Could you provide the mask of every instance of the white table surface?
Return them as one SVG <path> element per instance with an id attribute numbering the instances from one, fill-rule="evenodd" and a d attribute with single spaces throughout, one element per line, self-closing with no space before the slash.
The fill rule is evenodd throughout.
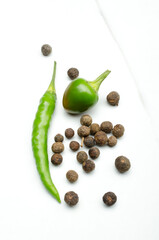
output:
<path id="1" fill-rule="evenodd" d="M 158 66 L 159 62 L 159 48 L 158 44 L 159 40 L 159 18 L 158 14 L 159 10 L 159 2 L 156 0 L 145 0 L 133 1 L 119 0 L 121 1 L 113 0 L 114 1 L 97 0 L 96 2 L 99 10 L 103 16 L 106 25 L 110 30 L 113 37 L 121 51 L 122 54 L 133 78 L 135 83 L 143 105 L 146 111 L 150 118 L 155 137 L 159 144 L 159 130 L 158 126 L 159 118 L 158 108 L 159 102 L 158 96 L 159 86 L 158 75 L 159 77 L 159 70 Z"/>
<path id="2" fill-rule="evenodd" d="M 67 239 L 85 240 L 89 239 L 134 240 L 159 240 L 158 222 L 159 218 L 159 191 L 158 184 L 159 180 L 158 119 L 158 59 L 159 55 L 158 40 L 158 15 L 159 5 L 157 1 L 106 1 L 102 0 L 94 1 L 88 0 L 72 1 L 43 0 L 25 1 L 15 0 L 0 2 L 1 46 L 0 60 L 1 64 L 0 78 L 1 122 L 1 163 L 0 186 L 0 239 L 7 240 L 34 239 L 45 240 L 56 239 L 60 240 Z M 50 166 L 51 176 L 60 193 L 62 203 L 58 204 L 45 190 L 40 181 L 32 154 L 31 143 L 32 124 L 38 104 L 40 98 L 47 88 L 51 78 L 54 60 L 57 61 L 56 87 L 57 95 L 57 103 L 49 131 L 48 142 L 49 160 L 52 154 L 50 149 L 55 134 L 59 132 L 63 134 L 66 127 L 78 128 L 80 116 L 70 116 L 63 110 L 61 101 L 64 90 L 70 82 L 67 76 L 67 70 L 71 67 L 78 67 L 81 76 L 88 80 L 92 80 L 108 68 L 112 71 L 109 77 L 103 82 L 99 92 L 100 98 L 98 104 L 86 112 L 93 117 L 93 121 L 100 123 L 105 120 L 110 120 L 114 125 L 121 122 L 125 127 L 125 133 L 114 148 L 101 148 L 101 155 L 96 162 L 96 170 L 89 175 L 85 174 L 76 160 L 76 153 L 72 153 L 69 149 L 69 141 L 65 139 L 65 150 L 63 154 L 63 163 L 58 167 Z M 125 155 L 130 159 L 132 166 L 129 172 L 123 175 L 118 173 L 114 166 L 115 158 L 120 155 Z M 77 192 L 81 201 L 73 208 L 69 208 L 63 201 L 64 194 L 71 190 Z M 111 209 L 102 204 L 102 195 L 108 191 L 114 191 L 119 199 Z M 106 95 L 114 89 L 120 93 L 121 99 L 118 107 L 111 107 L 105 102 Z M 79 174 L 79 181 L 72 185 L 66 181 L 65 174 L 68 169 L 75 169 Z M 50 57 L 43 57 L 40 51 L 41 45 L 48 42 L 52 47 L 53 51 Z M 77 135 L 73 138 L 80 141 Z"/>

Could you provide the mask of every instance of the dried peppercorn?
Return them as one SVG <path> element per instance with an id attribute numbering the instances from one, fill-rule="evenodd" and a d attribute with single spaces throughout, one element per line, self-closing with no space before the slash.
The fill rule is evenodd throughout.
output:
<path id="1" fill-rule="evenodd" d="M 95 163 L 91 160 L 85 160 L 87 161 L 83 162 L 82 166 L 84 171 L 87 173 L 88 173 L 94 170 L 95 168 Z"/>
<path id="2" fill-rule="evenodd" d="M 112 131 L 113 127 L 112 123 L 109 121 L 105 121 L 101 123 L 100 129 L 106 133 L 110 133 Z"/>
<path id="3" fill-rule="evenodd" d="M 90 136 L 88 136 L 84 138 L 84 142 L 85 146 L 89 148 L 93 147 L 96 143 L 94 138 Z"/>
<path id="4" fill-rule="evenodd" d="M 119 102 L 120 97 L 118 93 L 114 91 L 110 92 L 107 96 L 107 100 L 109 104 L 113 106 L 117 106 Z"/>
<path id="5" fill-rule="evenodd" d="M 77 141 L 71 141 L 69 147 L 70 145 L 70 149 L 73 151 L 77 151 L 79 149 L 80 145 Z"/>
<path id="6" fill-rule="evenodd" d="M 66 174 L 66 178 L 67 178 L 69 182 L 73 183 L 77 181 L 78 177 L 78 176 L 77 172 L 73 170 L 69 170 Z"/>
<path id="7" fill-rule="evenodd" d="M 80 121 L 81 125 L 90 126 L 92 123 L 92 117 L 89 115 L 82 115 L 82 118 L 81 116 Z"/>
<path id="8" fill-rule="evenodd" d="M 131 166 L 131 164 L 128 158 L 127 158 L 123 156 L 118 156 L 120 157 L 117 157 L 115 161 L 115 165 L 117 169 L 120 173 L 123 173 L 129 170 Z"/>
<path id="9" fill-rule="evenodd" d="M 90 133 L 91 135 L 95 135 L 99 130 L 100 132 L 100 129 L 99 124 L 95 123 L 93 123 L 92 125 L 91 123 L 90 129 Z"/>
<path id="10" fill-rule="evenodd" d="M 67 192 L 64 197 L 64 201 L 70 206 L 74 206 L 78 203 L 79 199 L 78 195 L 74 192 L 72 191 L 68 192 Z"/>
<path id="11" fill-rule="evenodd" d="M 89 149 L 89 156 L 93 159 L 95 159 L 99 157 L 100 153 L 99 149 L 97 147 L 93 147 Z"/>
<path id="12" fill-rule="evenodd" d="M 85 151 L 81 151 L 77 153 L 77 158 L 78 162 L 82 164 L 82 163 L 88 159 L 88 156 L 86 152 Z"/>
<path id="13" fill-rule="evenodd" d="M 64 151 L 64 146 L 62 142 L 55 142 L 52 146 L 52 151 L 55 153 L 60 153 Z"/>
<path id="14" fill-rule="evenodd" d="M 82 125 L 84 126 L 79 127 L 77 131 L 78 135 L 81 137 L 87 137 L 90 133 L 90 128 L 86 126 Z"/>
<path id="15" fill-rule="evenodd" d="M 52 47 L 50 45 L 46 44 L 45 44 L 41 47 L 41 51 L 44 56 L 46 56 L 50 55 L 52 51 Z"/>
<path id="16" fill-rule="evenodd" d="M 115 125 L 112 131 L 112 134 L 117 138 L 121 137 L 122 136 L 123 136 L 125 130 L 123 125 L 119 124 L 118 124 L 116 125 Z"/>
<path id="17" fill-rule="evenodd" d="M 61 164 L 63 160 L 63 158 L 61 154 L 56 153 L 52 155 L 51 160 L 52 164 L 54 164 L 56 166 Z"/>
<path id="18" fill-rule="evenodd" d="M 106 144 L 108 140 L 108 138 L 105 132 L 101 131 L 100 131 L 96 133 L 94 137 L 95 140 L 97 145 L 101 146 L 106 145 Z"/>
<path id="19" fill-rule="evenodd" d="M 63 142 L 64 138 L 61 134 L 57 134 L 54 138 L 55 142 Z"/>
<path id="20" fill-rule="evenodd" d="M 65 134 L 66 138 L 71 139 L 74 135 L 74 130 L 72 128 L 68 128 L 65 130 Z"/>
<path id="21" fill-rule="evenodd" d="M 71 80 L 73 80 L 79 76 L 79 72 L 77 68 L 70 68 L 67 72 L 68 75 Z"/>
<path id="22" fill-rule="evenodd" d="M 117 199 L 117 196 L 112 192 L 109 192 L 105 193 L 103 197 L 103 201 L 107 206 L 111 206 L 116 203 Z"/>
<path id="23" fill-rule="evenodd" d="M 117 138 L 114 136 L 110 136 L 108 140 L 108 145 L 111 147 L 115 146 L 117 143 Z"/>

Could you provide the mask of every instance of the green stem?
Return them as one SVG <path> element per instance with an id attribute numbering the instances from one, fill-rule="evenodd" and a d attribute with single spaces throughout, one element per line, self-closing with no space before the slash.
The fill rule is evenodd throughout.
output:
<path id="1" fill-rule="evenodd" d="M 98 91 L 101 84 L 105 78 L 109 75 L 111 71 L 109 70 L 106 71 L 99 76 L 98 78 L 93 81 L 89 81 L 88 83 L 92 86 L 95 91 Z"/>
<path id="2" fill-rule="evenodd" d="M 55 82 L 56 68 L 56 61 L 54 61 L 54 67 L 53 72 L 52 79 L 49 86 L 47 90 L 48 91 L 52 93 L 55 93 Z"/>

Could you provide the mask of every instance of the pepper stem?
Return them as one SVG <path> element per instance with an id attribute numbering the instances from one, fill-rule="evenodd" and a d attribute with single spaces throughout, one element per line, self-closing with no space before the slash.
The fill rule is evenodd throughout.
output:
<path id="1" fill-rule="evenodd" d="M 81 147 L 83 147 L 84 137 L 82 137 L 81 143 Z"/>
<path id="2" fill-rule="evenodd" d="M 92 86 L 95 91 L 98 91 L 101 84 L 105 78 L 109 75 L 111 71 L 110 70 L 106 70 L 105 72 L 101 74 L 98 78 L 93 81 L 89 81 L 88 83 Z"/>
<path id="3" fill-rule="evenodd" d="M 48 91 L 52 93 L 55 92 L 55 82 L 56 68 L 56 61 L 54 61 L 54 67 L 53 72 L 52 79 L 49 86 L 47 90 Z"/>

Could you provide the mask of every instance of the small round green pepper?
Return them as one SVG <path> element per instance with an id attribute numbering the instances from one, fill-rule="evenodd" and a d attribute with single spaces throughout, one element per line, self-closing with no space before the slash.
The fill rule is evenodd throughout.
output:
<path id="1" fill-rule="evenodd" d="M 98 90 L 103 80 L 109 75 L 110 71 L 108 70 L 107 70 L 99 76 L 96 80 L 92 81 L 86 81 L 85 79 L 79 78 L 70 83 L 66 89 L 63 96 L 63 106 L 65 110 L 69 113 L 74 114 L 79 114 L 87 110 L 92 106 L 97 103 L 98 99 Z"/>

